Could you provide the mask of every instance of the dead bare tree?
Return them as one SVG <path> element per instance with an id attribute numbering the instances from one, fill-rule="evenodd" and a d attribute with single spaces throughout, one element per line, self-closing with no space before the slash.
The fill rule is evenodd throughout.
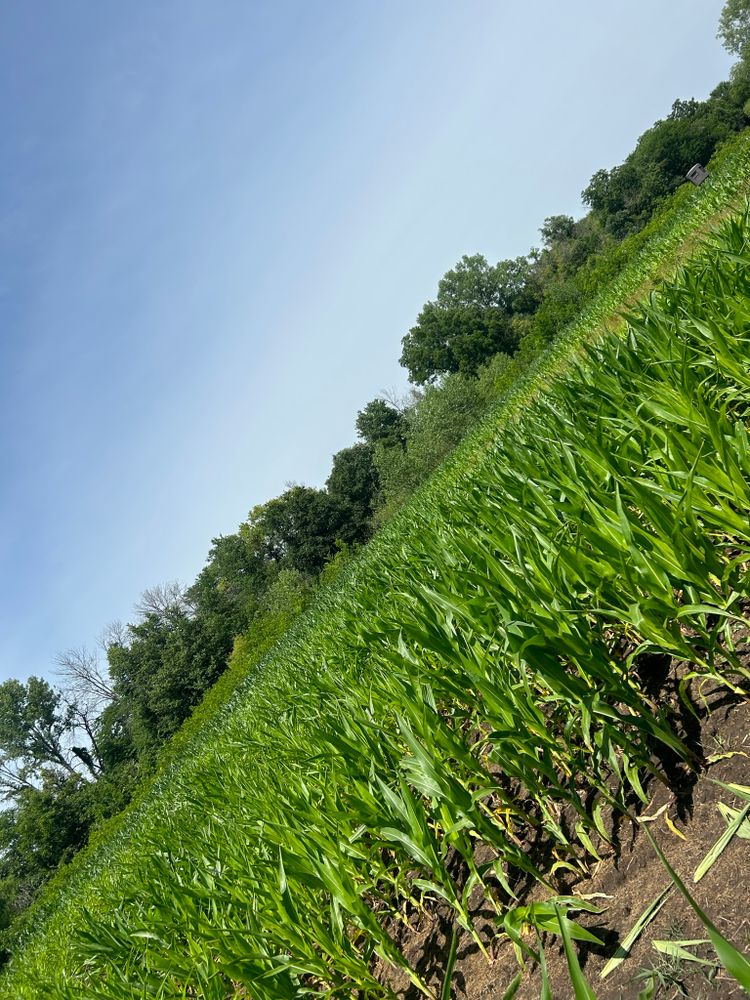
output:
<path id="1" fill-rule="evenodd" d="M 115 697 L 114 686 L 98 654 L 82 646 L 57 655 L 56 661 L 65 682 L 59 690 L 61 700 L 67 709 L 73 739 L 78 731 L 84 736 L 84 746 L 74 745 L 71 738 L 69 748 L 70 752 L 94 778 L 105 769 L 97 738 L 97 722 L 103 710 Z M 101 647 L 107 649 L 103 641 Z"/>
<path id="2" fill-rule="evenodd" d="M 128 626 L 119 620 L 115 620 L 106 626 L 103 630 L 97 642 L 97 646 L 103 653 L 106 656 L 110 646 L 126 646 L 128 642 Z"/>
<path id="3" fill-rule="evenodd" d="M 111 679 L 102 667 L 99 655 L 82 646 L 57 654 L 56 661 L 59 671 L 66 679 L 68 688 L 87 701 L 94 699 L 100 702 L 109 703 L 115 695 Z"/>

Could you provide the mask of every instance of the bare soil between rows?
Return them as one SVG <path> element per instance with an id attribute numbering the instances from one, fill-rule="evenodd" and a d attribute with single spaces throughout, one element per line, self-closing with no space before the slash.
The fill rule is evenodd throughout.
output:
<path id="1" fill-rule="evenodd" d="M 703 763 L 695 770 L 663 756 L 654 759 L 667 779 L 667 785 L 653 778 L 647 786 L 650 802 L 635 809 L 641 819 L 650 816 L 649 829 L 694 897 L 724 935 L 750 955 L 750 841 L 734 837 L 715 864 L 698 884 L 693 883 L 693 872 L 727 827 L 717 803 L 742 808 L 743 802 L 713 781 L 750 785 L 750 701 L 716 685 L 691 683 L 692 715 L 678 697 L 679 668 L 670 668 L 657 693 L 661 703 L 670 702 L 675 727 Z M 621 965 L 602 981 L 601 970 L 648 905 L 671 881 L 640 825 L 620 816 L 613 824 L 613 845 L 599 844 L 600 862 L 591 862 L 588 876 L 573 880 L 568 873 L 557 881 L 561 895 L 590 896 L 602 913 L 576 915 L 575 919 L 602 939 L 605 947 L 583 944 L 575 945 L 584 972 L 598 1000 L 636 1000 L 650 974 L 657 976 L 654 1000 L 727 1000 L 748 995 L 718 964 L 709 944 L 692 950 L 711 965 L 669 959 L 653 949 L 652 940 L 688 940 L 706 938 L 705 928 L 675 888 Z M 452 1000 L 502 1000 L 520 968 L 511 943 L 499 934 L 496 919 L 485 901 L 477 899 L 474 914 L 489 956 L 489 962 L 466 932 L 460 931 L 450 993 Z M 453 927 L 446 914 L 438 909 L 398 935 L 404 954 L 440 997 Z M 546 935 L 543 940 L 554 1000 L 573 1000 L 574 995 L 560 937 Z M 533 961 L 528 963 L 515 1000 L 538 1000 L 542 984 Z M 416 1000 L 422 995 L 400 974 L 383 970 L 385 979 L 403 1000 Z M 544 898 L 548 893 L 536 885 L 522 903 Z"/>

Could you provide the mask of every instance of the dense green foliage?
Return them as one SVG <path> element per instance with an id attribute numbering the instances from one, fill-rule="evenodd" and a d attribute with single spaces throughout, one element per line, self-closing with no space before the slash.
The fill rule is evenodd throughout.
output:
<path id="1" fill-rule="evenodd" d="M 440 375 L 453 372 L 474 373 L 483 362 L 497 353 L 511 353 L 517 347 L 522 320 L 533 313 L 539 304 L 540 291 L 532 262 L 526 258 L 489 265 L 481 254 L 472 257 L 464 256 L 457 266 L 441 280 L 436 300 L 425 305 L 412 329 L 404 339 L 401 363 L 408 371 L 413 382 L 422 383 L 432 381 Z"/>
<path id="2" fill-rule="evenodd" d="M 344 540 L 357 543 L 365 541 L 369 537 L 379 489 L 379 478 L 372 445 L 364 441 L 343 449 L 334 456 L 331 473 L 326 481 L 326 487 L 329 494 L 343 506 L 345 529 L 337 541 Z"/>
<path id="3" fill-rule="evenodd" d="M 750 4 L 745 0 L 727 0 L 720 16 L 718 36 L 728 51 L 733 54 L 742 57 L 746 55 L 750 41 Z"/>
<path id="4" fill-rule="evenodd" d="M 597 172 L 583 194 L 584 201 L 591 206 L 594 218 L 600 221 L 605 232 L 619 238 L 640 229 L 664 197 L 683 183 L 686 172 L 695 161 L 706 163 L 719 144 L 731 134 L 744 127 L 747 121 L 744 105 L 750 95 L 746 87 L 723 84 L 715 90 L 707 101 L 675 101 L 668 118 L 657 123 L 641 137 L 636 148 L 621 166 Z"/>

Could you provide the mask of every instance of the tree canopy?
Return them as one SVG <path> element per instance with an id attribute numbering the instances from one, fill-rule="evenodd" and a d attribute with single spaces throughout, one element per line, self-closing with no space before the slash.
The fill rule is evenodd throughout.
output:
<path id="1" fill-rule="evenodd" d="M 684 182 L 687 170 L 696 162 L 706 163 L 720 142 L 744 126 L 746 116 L 738 95 L 729 90 L 717 88 L 707 102 L 675 100 L 668 118 L 657 122 L 640 137 L 635 149 L 622 164 L 609 170 L 603 169 L 596 171 L 581 197 L 610 234 L 620 239 L 643 227 L 662 199 Z"/>
<path id="2" fill-rule="evenodd" d="M 408 370 L 411 381 L 417 384 L 433 383 L 439 376 L 452 372 L 475 373 L 481 364 L 497 353 L 512 353 L 519 341 L 514 317 L 531 314 L 539 303 L 540 291 L 531 258 L 521 257 L 491 265 L 482 254 L 464 255 L 457 265 L 445 274 L 440 282 L 436 299 L 425 304 L 415 323 L 402 342 L 401 364 Z"/>
<path id="3" fill-rule="evenodd" d="M 406 424 L 403 413 L 398 410 L 381 398 L 377 398 L 369 402 L 356 416 L 356 429 L 359 436 L 366 445 L 373 446 L 379 444 L 389 447 L 397 445 L 403 446 L 406 439 Z"/>
<path id="4" fill-rule="evenodd" d="M 337 540 L 350 541 L 351 527 L 347 522 L 345 506 L 337 497 L 329 495 L 326 491 L 295 484 L 280 496 L 264 504 L 254 507 L 241 531 L 253 550 L 269 561 L 304 573 L 317 574 L 336 550 Z"/>
<path id="5" fill-rule="evenodd" d="M 742 57 L 746 55 L 750 44 L 750 0 L 727 0 L 720 16 L 717 36 L 727 50 L 734 55 Z"/>
<path id="6" fill-rule="evenodd" d="M 339 451 L 333 458 L 331 473 L 326 481 L 326 488 L 329 495 L 339 501 L 346 508 L 347 529 L 348 541 L 362 542 L 369 536 L 379 488 L 379 476 L 375 462 L 373 445 L 366 442 L 361 442 Z"/>

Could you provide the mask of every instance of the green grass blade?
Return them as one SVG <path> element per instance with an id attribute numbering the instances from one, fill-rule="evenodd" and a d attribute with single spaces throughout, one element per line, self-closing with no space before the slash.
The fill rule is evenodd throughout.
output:
<path id="1" fill-rule="evenodd" d="M 637 1000 L 653 1000 L 656 988 L 656 978 L 652 976 L 641 991 L 639 992 Z"/>

